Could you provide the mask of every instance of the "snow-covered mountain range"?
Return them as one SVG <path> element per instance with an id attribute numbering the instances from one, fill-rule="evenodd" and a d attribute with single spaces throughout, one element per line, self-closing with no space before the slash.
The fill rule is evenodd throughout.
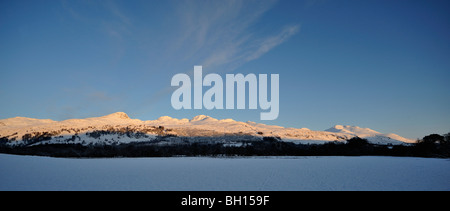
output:
<path id="1" fill-rule="evenodd" d="M 344 142 L 348 139 L 357 136 L 365 139 L 374 144 L 396 144 L 413 143 L 414 141 L 392 133 L 384 134 L 368 128 L 362 128 L 355 126 L 349 126 L 337 125 L 324 131 L 315 131 L 304 128 L 288 128 L 272 125 L 268 125 L 252 122 L 242 122 L 229 119 L 216 119 L 210 116 L 200 115 L 190 119 L 179 119 L 163 116 L 155 120 L 144 121 L 137 119 L 131 119 L 126 113 L 118 112 L 106 116 L 81 119 L 72 119 L 61 121 L 55 121 L 48 119 L 37 119 L 22 117 L 18 117 L 0 120 L 0 141 L 9 145 L 24 144 L 28 145 L 64 143 L 79 143 L 84 145 L 93 144 L 114 144 L 136 142 L 147 142 L 158 139 L 161 143 L 161 136 L 165 139 L 164 144 L 193 140 L 202 140 L 226 142 L 232 142 L 238 140 L 261 140 L 265 137 L 275 137 L 286 142 L 319 144 L 334 141 Z"/>

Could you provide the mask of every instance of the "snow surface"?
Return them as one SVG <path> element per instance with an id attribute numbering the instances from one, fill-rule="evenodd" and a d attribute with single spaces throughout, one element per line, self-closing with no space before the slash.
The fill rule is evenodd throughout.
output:
<path id="1" fill-rule="evenodd" d="M 0 154 L 0 190 L 184 190 L 188 191 L 203 190 L 248 190 L 253 191 L 264 190 L 268 191 L 277 190 L 445 190 L 450 191 L 450 160 L 433 158 L 389 157 L 368 156 L 364 157 L 246 157 L 230 158 L 193 157 L 161 158 L 120 158 L 98 159 L 76 159 Z"/>

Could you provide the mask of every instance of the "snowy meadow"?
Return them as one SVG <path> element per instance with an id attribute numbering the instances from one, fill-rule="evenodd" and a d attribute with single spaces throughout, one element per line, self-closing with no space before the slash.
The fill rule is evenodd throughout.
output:
<path id="1" fill-rule="evenodd" d="M 332 156 L 315 157 L 311 156 L 303 157 L 238 157 L 234 158 L 192 157 L 146 158 L 110 158 L 88 159 L 60 158 L 0 154 L 0 190 L 107 190 L 196 191 L 211 190 L 226 191 L 230 190 L 241 191 L 267 191 L 340 190 L 450 190 L 450 159 L 406 157 L 362 156 L 360 157 Z"/>

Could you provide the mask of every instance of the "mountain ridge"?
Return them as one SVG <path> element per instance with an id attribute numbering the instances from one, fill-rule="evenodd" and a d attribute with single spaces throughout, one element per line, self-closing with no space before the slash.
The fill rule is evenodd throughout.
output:
<path id="1" fill-rule="evenodd" d="M 287 128 L 275 125 L 268 125 L 249 121 L 245 122 L 236 121 L 232 119 L 218 119 L 205 115 L 198 115 L 190 119 L 179 119 L 167 116 L 162 116 L 155 120 L 148 120 L 144 121 L 137 119 L 132 119 L 124 112 L 117 112 L 104 116 L 81 119 L 71 119 L 60 121 L 35 119 L 23 117 L 18 117 L 0 120 L 0 139 L 6 140 L 11 144 L 19 144 L 24 141 L 28 137 L 42 136 L 42 134 L 46 134 L 44 143 L 66 143 L 69 139 L 74 142 L 87 143 L 99 143 L 97 135 L 95 141 L 89 134 L 96 131 L 131 131 L 146 134 L 140 138 L 122 137 L 120 134 L 114 137 L 105 135 L 103 139 L 117 143 L 150 140 L 157 136 L 167 136 L 210 137 L 212 140 L 215 137 L 246 137 L 250 136 L 261 139 L 264 137 L 276 137 L 283 141 L 297 143 L 320 144 L 332 141 L 337 141 L 342 142 L 357 136 L 362 138 L 366 138 L 369 142 L 376 144 L 398 144 L 413 143 L 414 141 L 392 133 L 384 134 L 368 128 L 361 128 L 357 126 L 336 125 L 324 131 L 315 131 L 305 128 Z M 73 136 L 79 136 L 75 141 Z"/>

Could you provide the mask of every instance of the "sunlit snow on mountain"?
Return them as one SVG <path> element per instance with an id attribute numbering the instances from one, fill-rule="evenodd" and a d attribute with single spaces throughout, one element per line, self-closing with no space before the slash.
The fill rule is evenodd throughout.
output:
<path id="1" fill-rule="evenodd" d="M 22 117 L 18 117 L 0 120 L 0 139 L 12 145 L 32 144 L 77 143 L 85 145 L 90 144 L 112 144 L 148 141 L 162 136 L 199 138 L 204 139 L 209 137 L 209 141 L 231 139 L 262 140 L 263 137 L 275 137 L 286 142 L 318 144 L 334 141 L 343 142 L 355 136 L 366 139 L 372 144 L 391 144 L 395 145 L 414 142 L 414 141 L 392 133 L 384 134 L 368 128 L 362 128 L 355 126 L 349 126 L 337 125 L 324 131 L 315 131 L 304 128 L 287 128 L 279 126 L 262 124 L 249 121 L 245 122 L 236 121 L 231 119 L 217 119 L 204 115 L 199 115 L 191 119 L 180 119 L 164 116 L 157 119 L 144 121 L 137 119 L 131 119 L 125 112 L 117 112 L 106 116 L 81 119 L 72 119 L 61 121 L 55 121 L 48 119 L 37 119 Z M 108 131 L 114 133 L 100 133 L 93 136 L 93 132 L 97 133 L 101 131 Z"/>

